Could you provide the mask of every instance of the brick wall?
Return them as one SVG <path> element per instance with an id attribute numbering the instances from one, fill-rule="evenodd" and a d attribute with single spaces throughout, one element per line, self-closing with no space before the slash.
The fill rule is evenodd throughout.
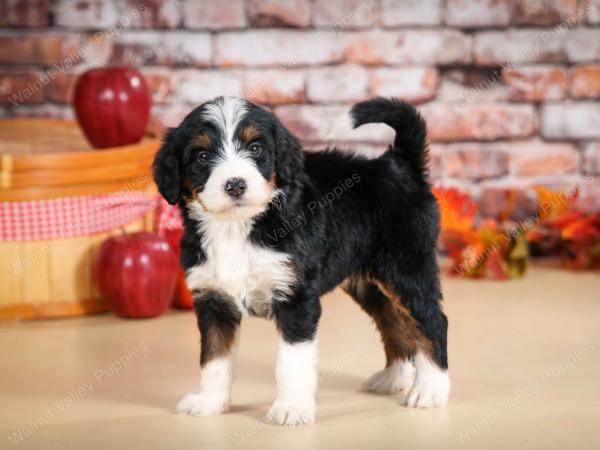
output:
<path id="1" fill-rule="evenodd" d="M 541 183 L 565 190 L 580 185 L 579 205 L 587 209 L 600 208 L 600 0 L 142 0 L 88 1 L 0 0 L 0 116 L 73 116 L 69 104 L 74 78 L 86 68 L 106 64 L 131 64 L 141 67 L 155 95 L 151 129 L 159 131 L 167 125 L 174 125 L 196 104 L 221 94 L 244 95 L 257 102 L 271 105 L 283 121 L 311 147 L 331 143 L 358 148 L 365 153 L 378 154 L 392 136 L 384 126 L 373 125 L 350 132 L 347 117 L 348 105 L 372 95 L 395 96 L 418 103 L 428 122 L 432 144 L 432 175 L 437 184 L 462 186 L 480 199 L 484 213 L 495 214 L 506 205 L 505 189 L 518 188 L 518 204 L 521 215 L 536 207 L 536 198 L 530 186 Z"/>

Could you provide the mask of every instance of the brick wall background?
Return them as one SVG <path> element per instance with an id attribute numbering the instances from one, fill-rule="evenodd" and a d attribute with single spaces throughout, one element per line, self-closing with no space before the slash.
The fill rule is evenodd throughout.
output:
<path id="1" fill-rule="evenodd" d="M 129 64 L 141 67 L 153 91 L 154 103 L 151 129 L 158 133 L 166 126 L 175 125 L 194 105 L 221 94 L 244 95 L 257 102 L 270 105 L 308 147 L 336 144 L 377 155 L 393 136 L 385 126 L 373 125 L 351 132 L 347 116 L 349 104 L 373 95 L 394 96 L 418 103 L 428 122 L 431 141 L 431 174 L 437 184 L 461 186 L 479 199 L 484 214 L 496 214 L 506 206 L 506 189 L 518 189 L 518 215 L 526 214 L 536 208 L 536 197 L 531 185 L 543 184 L 562 189 L 580 186 L 579 205 L 586 209 L 600 209 L 600 0 L 87 0 L 0 0 L 0 116 L 73 116 L 69 103 L 73 82 L 83 69 L 106 64 Z"/>

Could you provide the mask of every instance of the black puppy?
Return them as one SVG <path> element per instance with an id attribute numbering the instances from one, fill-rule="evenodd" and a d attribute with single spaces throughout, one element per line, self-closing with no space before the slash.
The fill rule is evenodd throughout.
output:
<path id="1" fill-rule="evenodd" d="M 177 410 L 192 415 L 216 414 L 228 409 L 232 376 L 232 350 L 241 318 L 246 315 L 275 319 L 280 335 L 276 375 L 279 393 L 266 418 L 271 422 L 289 425 L 314 422 L 317 354 L 316 333 L 321 310 L 319 297 L 340 284 L 373 319 L 381 334 L 387 360 L 386 368 L 366 380 L 366 389 L 389 393 L 405 389 L 407 407 L 445 406 L 450 389 L 446 350 L 447 320 L 440 307 L 441 295 L 435 251 L 438 229 L 438 207 L 427 180 L 427 147 L 425 122 L 412 106 L 399 101 L 377 98 L 355 105 L 351 112 L 355 127 L 368 123 L 383 122 L 397 131 L 393 145 L 379 158 L 371 160 L 335 150 L 304 153 L 300 143 L 271 112 L 240 98 L 219 97 L 194 109 L 177 128 L 169 129 L 154 162 L 154 177 L 160 191 L 170 204 L 179 204 L 185 219 L 185 231 L 181 244 L 181 260 L 194 300 L 201 336 L 201 379 L 199 392 L 182 398 Z"/>

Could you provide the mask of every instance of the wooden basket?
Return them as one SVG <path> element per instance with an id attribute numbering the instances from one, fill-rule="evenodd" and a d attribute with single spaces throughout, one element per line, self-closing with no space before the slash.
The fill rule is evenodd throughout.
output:
<path id="1" fill-rule="evenodd" d="M 147 138 L 137 144 L 109 149 L 93 150 L 75 122 L 50 119 L 0 119 L 0 202 L 23 201 L 104 194 L 118 192 L 137 192 L 156 193 L 149 168 L 158 146 L 158 140 Z M 0 318 L 31 318 L 81 315 L 107 310 L 93 284 L 92 263 L 98 246 L 109 235 L 122 233 L 121 228 L 97 235 L 42 241 L 0 242 Z M 153 211 L 123 228 L 130 232 L 153 229 Z"/>

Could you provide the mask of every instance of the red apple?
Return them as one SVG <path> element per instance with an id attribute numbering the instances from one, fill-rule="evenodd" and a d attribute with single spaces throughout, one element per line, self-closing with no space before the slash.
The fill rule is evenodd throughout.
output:
<path id="1" fill-rule="evenodd" d="M 154 317 L 163 313 L 171 303 L 176 286 L 178 265 L 175 255 L 166 240 L 156 234 L 142 232 L 133 234 L 110 237 L 101 244 L 94 263 L 94 276 L 97 287 L 111 309 L 116 315 L 135 318 Z"/>
<path id="2" fill-rule="evenodd" d="M 75 87 L 74 104 L 77 119 L 89 141 L 96 147 L 101 148 L 118 146 L 136 143 L 141 140 L 145 132 L 149 116 L 151 101 L 149 90 L 143 77 L 137 69 L 125 67 L 108 67 L 89 70 L 80 76 Z"/>

